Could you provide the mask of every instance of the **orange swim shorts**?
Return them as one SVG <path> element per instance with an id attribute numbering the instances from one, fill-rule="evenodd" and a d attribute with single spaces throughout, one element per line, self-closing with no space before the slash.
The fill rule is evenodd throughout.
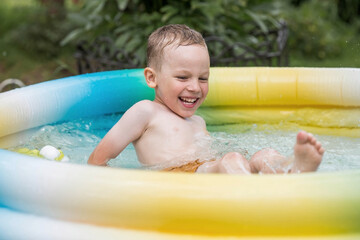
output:
<path id="1" fill-rule="evenodd" d="M 207 161 L 201 161 L 198 159 L 192 162 L 189 162 L 185 164 L 179 166 L 171 167 L 166 168 L 161 171 L 174 172 L 184 172 L 195 173 L 200 166 L 206 162 L 209 162 Z M 212 161 L 214 160 L 209 160 Z"/>

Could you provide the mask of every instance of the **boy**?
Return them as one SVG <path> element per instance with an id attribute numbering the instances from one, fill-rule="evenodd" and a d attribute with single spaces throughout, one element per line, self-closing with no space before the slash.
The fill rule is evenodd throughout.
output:
<path id="1" fill-rule="evenodd" d="M 148 64 L 144 71 L 145 78 L 148 86 L 155 89 L 155 100 L 151 101 L 147 100 L 141 101 L 131 107 L 105 136 L 89 157 L 88 164 L 105 165 L 111 159 L 119 155 L 129 143 L 133 143 L 139 161 L 144 165 L 152 166 L 157 165 L 167 166 L 166 171 L 172 171 L 245 174 L 254 173 L 280 173 L 284 172 L 285 157 L 271 149 L 265 149 L 258 152 L 248 161 L 239 153 L 229 153 L 220 159 L 205 160 L 198 157 L 200 153 L 209 149 L 203 148 L 201 142 L 206 141 L 208 134 L 204 120 L 194 113 L 207 97 L 210 60 L 206 44 L 201 34 L 183 25 L 167 25 L 158 29 L 151 34 L 148 40 L 147 60 Z M 302 131 L 298 133 L 294 150 L 294 162 L 292 168 L 287 171 L 291 173 L 313 171 L 317 169 L 321 161 L 324 150 L 321 145 L 311 134 Z M 175 165 L 169 168 L 169 164 Z"/>

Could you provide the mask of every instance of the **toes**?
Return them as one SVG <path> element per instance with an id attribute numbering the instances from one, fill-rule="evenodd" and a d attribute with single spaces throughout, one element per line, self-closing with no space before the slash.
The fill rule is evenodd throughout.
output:
<path id="1" fill-rule="evenodd" d="M 319 154 L 323 155 L 324 151 L 325 152 L 324 148 L 323 148 L 321 143 L 310 133 L 308 133 L 308 142 L 315 147 L 315 148 L 318 152 Z"/>
<path id="2" fill-rule="evenodd" d="M 308 139 L 307 139 L 310 144 L 314 146 L 315 146 L 315 147 L 317 150 L 320 149 L 321 145 L 322 144 L 318 141 L 317 140 L 313 135 L 314 134 L 308 133 Z"/>
<path id="3" fill-rule="evenodd" d="M 300 131 L 297 135 L 297 143 L 300 144 L 305 144 L 308 140 L 308 136 L 309 136 L 307 132 L 303 131 Z"/>
<path id="4" fill-rule="evenodd" d="M 322 144 L 318 141 L 316 141 L 316 145 L 315 146 L 319 154 L 322 155 L 324 154 L 325 150 L 322 146 Z"/>
<path id="5" fill-rule="evenodd" d="M 322 155 L 325 151 L 321 144 L 313 135 L 313 134 L 305 132 L 306 131 L 300 131 L 297 135 L 297 143 L 300 144 L 304 144 L 308 143 L 314 146 L 317 151 Z"/>
<path id="6" fill-rule="evenodd" d="M 312 135 L 314 134 L 308 133 L 308 142 L 313 145 L 316 145 L 317 141 L 315 137 Z"/>
<path id="7" fill-rule="evenodd" d="M 315 137 L 310 133 L 308 133 L 304 131 L 300 131 L 297 136 L 297 143 L 300 144 L 311 143 L 309 144 L 315 145 L 317 141 Z"/>

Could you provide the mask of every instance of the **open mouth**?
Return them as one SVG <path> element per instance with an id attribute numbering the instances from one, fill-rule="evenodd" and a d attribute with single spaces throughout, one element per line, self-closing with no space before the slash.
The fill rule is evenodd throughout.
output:
<path id="1" fill-rule="evenodd" d="M 183 97 L 179 97 L 179 100 L 186 106 L 187 106 L 191 107 L 195 105 L 199 99 L 200 98 L 193 98 Z"/>

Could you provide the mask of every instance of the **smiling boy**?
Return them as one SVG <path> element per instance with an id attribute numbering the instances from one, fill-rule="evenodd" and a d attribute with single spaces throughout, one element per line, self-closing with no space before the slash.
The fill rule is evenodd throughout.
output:
<path id="1" fill-rule="evenodd" d="M 160 165 L 168 166 L 165 170 L 174 171 L 227 173 L 243 174 L 248 173 L 279 173 L 284 172 L 283 167 L 277 168 L 273 167 L 284 162 L 285 158 L 272 149 L 265 149 L 257 152 L 249 162 L 238 152 L 229 153 L 220 159 L 199 159 L 199 153 L 207 150 L 200 142 L 208 138 L 205 121 L 195 113 L 207 96 L 210 62 L 207 46 L 201 34 L 186 26 L 174 24 L 161 27 L 151 34 L 148 40 L 148 65 L 143 72 L 148 86 L 155 89 L 155 97 L 153 101 L 146 100 L 138 102 L 130 108 L 105 136 L 89 157 L 88 163 L 96 165 L 106 165 L 109 160 L 118 156 L 128 144 L 133 143 L 139 162 L 146 166 Z M 312 135 L 301 131 L 297 136 L 294 152 L 294 163 L 290 172 L 298 172 L 315 171 L 321 162 L 324 151 L 320 144 Z M 175 165 L 169 167 L 169 163 Z"/>

